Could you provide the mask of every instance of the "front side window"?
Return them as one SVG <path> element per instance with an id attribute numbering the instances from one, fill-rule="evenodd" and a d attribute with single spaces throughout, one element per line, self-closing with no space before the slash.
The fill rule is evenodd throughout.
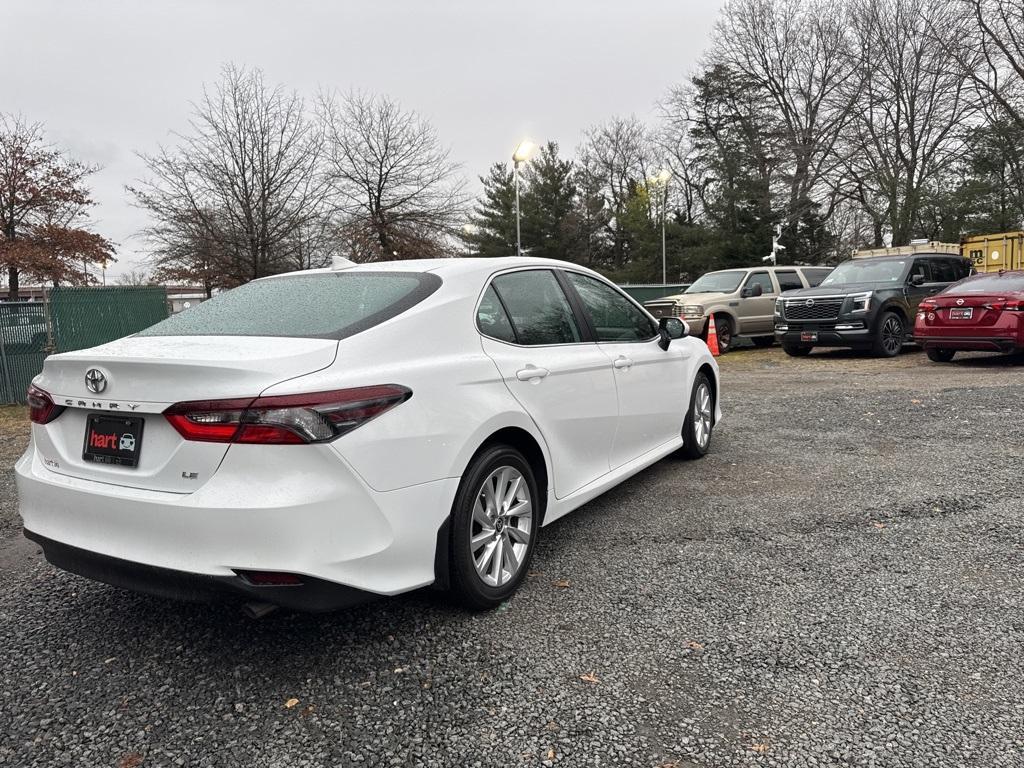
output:
<path id="1" fill-rule="evenodd" d="M 803 288 L 803 284 L 795 271 L 778 271 L 775 273 L 779 286 L 779 292 Z"/>
<path id="2" fill-rule="evenodd" d="M 767 272 L 756 272 L 751 275 L 745 284 L 745 288 L 751 288 L 756 285 L 760 285 L 762 289 L 762 295 L 773 294 L 775 291 L 770 276 Z"/>
<path id="3" fill-rule="evenodd" d="M 933 282 L 946 283 L 954 282 L 957 279 L 955 270 L 952 261 L 948 259 L 935 259 L 931 261 L 931 271 Z"/>
<path id="4" fill-rule="evenodd" d="M 524 345 L 542 345 L 574 343 L 581 341 L 581 335 L 570 305 L 553 272 L 549 270 L 527 270 L 500 275 L 493 280 L 492 285 L 508 314 L 518 343 Z"/>
<path id="5" fill-rule="evenodd" d="M 928 259 L 916 259 L 907 278 L 907 283 L 914 281 L 916 276 L 921 276 L 917 279 L 923 278 L 923 283 L 927 283 L 932 282 L 932 274 Z"/>
<path id="6" fill-rule="evenodd" d="M 656 334 L 656 327 L 649 317 L 613 288 L 596 279 L 573 272 L 567 272 L 566 276 L 579 295 L 595 331 L 598 342 L 635 341 L 643 341 L 653 338 Z"/>
<path id="7" fill-rule="evenodd" d="M 343 272 L 334 273 L 300 274 L 256 280 L 221 294 L 141 331 L 139 336 L 233 336 L 296 337 L 342 339 L 368 329 L 400 314 L 421 301 L 439 288 L 442 282 L 436 274 L 416 272 Z"/>

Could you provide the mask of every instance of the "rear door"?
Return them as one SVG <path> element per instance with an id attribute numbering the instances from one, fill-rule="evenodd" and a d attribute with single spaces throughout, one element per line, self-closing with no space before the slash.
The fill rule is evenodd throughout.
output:
<path id="1" fill-rule="evenodd" d="M 618 404 L 611 360 L 586 334 L 553 270 L 528 268 L 495 276 L 480 302 L 477 319 L 484 351 L 495 363 L 507 387 L 536 424 L 545 439 L 551 458 L 555 495 L 561 499 L 609 472 L 609 458 L 618 418 Z"/>
<path id="2" fill-rule="evenodd" d="M 611 450 L 611 469 L 616 468 L 669 441 L 680 437 L 689 394 L 686 379 L 686 357 L 690 354 L 687 345 L 670 345 L 669 350 L 660 349 L 656 325 L 646 314 L 616 288 L 589 275 L 566 271 L 565 278 L 579 300 L 598 345 L 612 363 L 618 400 L 618 422 Z"/>

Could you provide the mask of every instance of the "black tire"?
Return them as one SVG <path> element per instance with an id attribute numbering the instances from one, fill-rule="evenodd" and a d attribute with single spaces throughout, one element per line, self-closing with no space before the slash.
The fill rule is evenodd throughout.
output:
<path id="1" fill-rule="evenodd" d="M 775 342 L 774 336 L 759 336 L 752 339 L 755 347 L 761 348 L 767 348 L 773 346 Z"/>
<path id="2" fill-rule="evenodd" d="M 688 459 L 699 459 L 706 455 L 709 449 L 714 423 L 714 410 L 715 406 L 714 391 L 708 376 L 700 371 L 695 378 L 682 431 L 683 445 L 679 452 L 682 457 Z M 705 416 L 698 421 L 695 417 L 699 409 Z"/>
<path id="3" fill-rule="evenodd" d="M 485 448 L 478 453 L 464 474 L 452 508 L 451 538 L 449 542 L 450 562 L 450 593 L 463 605 L 474 610 L 486 610 L 496 607 L 511 597 L 526 576 L 536 543 L 543 504 L 532 469 L 521 453 L 510 446 L 497 444 Z M 504 469 L 512 469 L 524 481 L 530 504 L 530 522 L 528 540 L 524 549 L 517 554 L 511 550 L 518 566 L 513 574 L 510 566 L 508 580 L 498 583 L 488 583 L 487 578 L 503 578 L 508 563 L 503 556 L 505 543 L 516 537 L 509 535 L 512 530 L 520 530 L 522 516 L 508 515 L 505 523 L 499 524 L 496 519 L 490 523 L 494 539 L 487 539 L 474 550 L 472 538 L 485 536 L 487 532 L 474 512 L 479 500 L 486 517 L 485 482 L 489 482 Z M 478 571 L 476 553 L 481 559 L 486 558 L 488 547 L 493 545 L 492 556 L 485 563 L 487 573 L 483 575 Z M 494 556 L 501 558 L 501 563 L 495 563 Z M 497 478 L 492 490 L 498 485 Z M 523 508 L 512 506 L 512 510 Z"/>
<path id="4" fill-rule="evenodd" d="M 813 348 L 810 346 L 798 345 L 786 342 L 782 342 L 781 346 L 786 354 L 793 357 L 803 357 L 809 355 Z"/>
<path id="5" fill-rule="evenodd" d="M 875 356 L 891 358 L 899 354 L 906 340 L 906 333 L 903 319 L 896 312 L 886 311 L 879 318 L 871 351 Z"/>
<path id="6" fill-rule="evenodd" d="M 932 362 L 941 363 L 946 363 L 951 362 L 956 353 L 956 350 L 947 349 L 929 348 L 925 350 L 927 355 Z"/>
<path id="7" fill-rule="evenodd" d="M 732 326 L 732 322 L 728 315 L 722 314 L 714 314 L 719 350 L 719 354 L 725 354 L 731 350 L 733 346 L 733 341 L 734 331 Z"/>

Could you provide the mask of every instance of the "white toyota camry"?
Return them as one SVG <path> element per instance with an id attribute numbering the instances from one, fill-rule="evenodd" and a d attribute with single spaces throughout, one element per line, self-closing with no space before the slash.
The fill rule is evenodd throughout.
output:
<path id="1" fill-rule="evenodd" d="M 718 367 L 705 346 L 676 318 L 652 319 L 641 306 L 595 272 L 568 263 L 525 258 L 402 261 L 294 273 L 250 282 L 135 335 L 95 348 L 50 356 L 29 391 L 32 444 L 15 466 L 25 535 L 39 543 L 52 564 L 77 574 L 131 589 L 193 600 L 233 594 L 257 607 L 275 605 L 307 610 L 333 610 L 375 595 L 392 595 L 434 583 L 475 608 L 489 608 L 508 598 L 523 581 L 541 528 L 674 451 L 693 459 L 705 454 L 720 413 Z"/>

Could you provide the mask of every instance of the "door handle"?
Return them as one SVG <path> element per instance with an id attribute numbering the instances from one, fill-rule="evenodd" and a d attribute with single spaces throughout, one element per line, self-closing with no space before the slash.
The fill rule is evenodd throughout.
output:
<path id="1" fill-rule="evenodd" d="M 617 369 L 626 369 L 630 368 L 633 364 L 632 360 L 624 356 L 620 356 L 613 361 L 613 366 Z"/>
<path id="2" fill-rule="evenodd" d="M 537 382 L 547 376 L 550 372 L 548 369 L 534 366 L 530 364 L 524 368 L 517 371 L 516 374 L 517 379 L 521 381 L 532 381 Z"/>

